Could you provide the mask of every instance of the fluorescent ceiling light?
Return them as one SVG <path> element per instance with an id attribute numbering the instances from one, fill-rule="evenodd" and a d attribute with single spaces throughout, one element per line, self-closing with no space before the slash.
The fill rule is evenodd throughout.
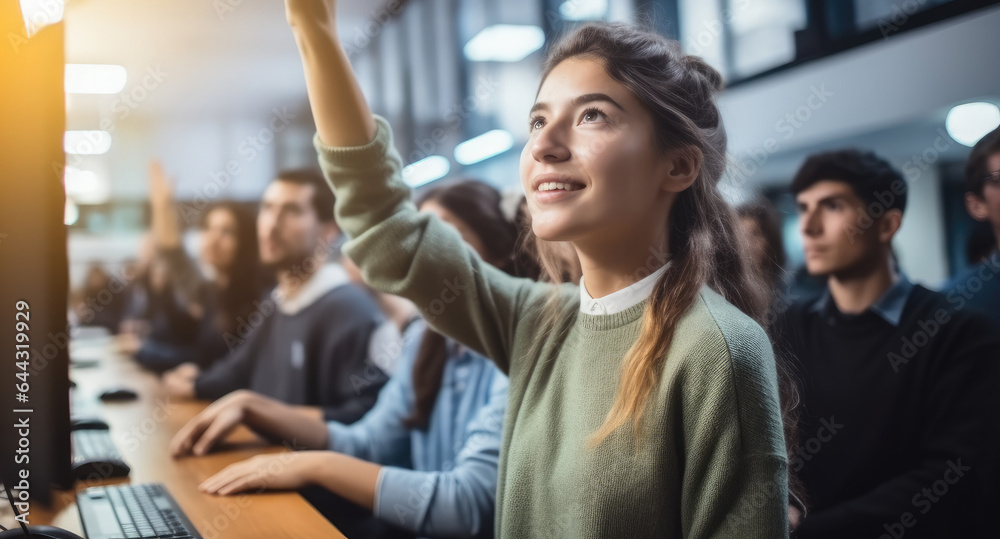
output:
<path id="1" fill-rule="evenodd" d="M 543 30 L 537 26 L 499 24 L 484 28 L 467 43 L 464 48 L 464 55 L 471 61 L 486 61 L 515 62 L 521 60 L 544 45 L 545 39 Z"/>
<path id="2" fill-rule="evenodd" d="M 20 0 L 20 4 L 21 10 L 29 37 L 33 35 L 46 26 L 60 22 L 63 18 L 64 8 L 64 4 L 63 0 Z"/>
<path id="3" fill-rule="evenodd" d="M 559 6 L 559 12 L 562 18 L 568 20 L 590 20 L 601 19 L 606 15 L 608 8 L 608 0 L 567 0 Z"/>
<path id="4" fill-rule="evenodd" d="M 470 165 L 500 154 L 505 152 L 513 146 L 513 136 L 508 131 L 498 129 L 490 131 L 459 144 L 454 151 L 454 155 L 457 162 L 463 165 Z"/>
<path id="5" fill-rule="evenodd" d="M 127 71 L 123 66 L 117 65 L 89 64 L 67 64 L 65 68 L 65 91 L 69 93 L 90 94 L 116 94 L 122 91 L 125 87 L 127 79 Z"/>
<path id="6" fill-rule="evenodd" d="M 972 147 L 985 135 L 1000 126 L 1000 109 L 995 104 L 986 102 L 974 102 L 956 106 L 949 111 L 945 122 L 948 134 L 956 141 L 966 146 Z"/>
<path id="7" fill-rule="evenodd" d="M 66 131 L 64 135 L 64 150 L 67 154 L 82 155 L 100 155 L 109 151 L 111 144 L 111 134 L 106 131 Z"/>
<path id="8" fill-rule="evenodd" d="M 412 187 L 418 187 L 444 177 L 450 170 L 450 162 L 445 156 L 435 155 L 423 159 L 404 167 L 402 172 L 404 181 Z"/>
<path id="9" fill-rule="evenodd" d="M 87 204 L 100 204 L 106 202 L 110 195 L 110 186 L 94 172 L 89 170 L 83 170 L 70 166 L 65 168 L 65 175 L 64 179 L 66 194 L 78 203 Z"/>

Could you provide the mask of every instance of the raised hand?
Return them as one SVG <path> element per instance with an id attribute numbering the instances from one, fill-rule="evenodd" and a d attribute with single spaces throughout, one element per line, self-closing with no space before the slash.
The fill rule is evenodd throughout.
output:
<path id="1" fill-rule="evenodd" d="M 173 187 L 166 175 L 162 165 L 159 161 L 154 160 L 150 162 L 148 171 L 149 177 L 149 183 L 150 199 L 152 203 L 161 205 L 173 203 L 174 195 Z"/>
<path id="2" fill-rule="evenodd" d="M 305 28 L 311 25 L 326 28 L 330 31 L 335 31 L 335 24 L 336 0 L 285 0 L 287 22 L 294 28 Z"/>

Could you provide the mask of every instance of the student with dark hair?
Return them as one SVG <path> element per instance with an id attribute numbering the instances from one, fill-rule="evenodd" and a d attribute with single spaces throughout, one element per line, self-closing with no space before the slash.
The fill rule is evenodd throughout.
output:
<path id="1" fill-rule="evenodd" d="M 228 432 L 238 417 L 250 427 L 270 437 L 299 443 L 309 449 L 326 449 L 281 456 L 262 456 L 232 465 L 203 483 L 204 491 L 227 495 L 251 488 L 301 488 L 314 484 L 354 502 L 380 521 L 422 536 L 487 537 L 492 535 L 501 428 L 506 402 L 508 380 L 492 362 L 419 321 L 407 332 L 399 369 L 381 392 L 374 408 L 350 427 L 339 422 L 322 423 L 296 413 L 296 409 L 243 392 L 214 404 L 179 433 L 171 446 L 174 454 L 203 453 L 219 440 L 215 433 Z M 420 211 L 433 214 L 452 227 L 475 252 L 492 265 L 509 272 L 515 267 L 518 226 L 501 211 L 500 193 L 478 180 L 436 185 L 417 199 Z M 359 522 L 354 507 L 310 490 L 310 500 L 349 537 L 379 537 L 382 532 L 370 522 Z"/>
<path id="2" fill-rule="evenodd" d="M 788 480 L 778 373 L 768 337 L 758 322 L 767 318 L 767 291 L 746 268 L 739 225 L 717 186 L 725 168 L 726 136 L 715 99 L 723 77 L 699 58 L 683 54 L 678 43 L 628 24 L 594 23 L 581 26 L 551 49 L 532 110 L 525 112 L 528 141 L 521 155 L 520 172 L 535 235 L 543 241 L 571 241 L 584 274 L 580 283 L 551 284 L 515 278 L 487 263 L 440 219 L 415 211 L 387 121 L 371 114 L 339 42 L 334 0 L 286 0 L 286 11 L 304 63 L 322 168 L 338 199 L 337 220 L 351 239 L 344 248 L 372 286 L 414 300 L 434 329 L 494 361 L 511 380 L 500 462 L 496 530 L 500 536 L 748 538 L 776 538 L 788 533 Z"/>
<path id="3" fill-rule="evenodd" d="M 225 337 L 236 333 L 240 319 L 245 319 L 255 308 L 254 303 L 262 298 L 268 284 L 259 260 L 254 215 L 248 208 L 230 200 L 217 202 L 200 211 L 177 207 L 172 188 L 159 162 L 150 163 L 149 175 L 152 239 L 156 254 L 145 279 L 147 295 L 143 314 L 150 322 L 152 330 L 134 353 L 136 360 L 147 368 L 160 372 L 174 368 L 183 363 L 191 363 L 204 370 L 229 351 Z M 188 221 L 198 220 L 201 232 L 198 262 L 211 269 L 212 277 L 207 279 L 182 246 L 180 217 Z M 186 319 L 193 319 L 196 325 L 193 332 L 186 331 Z M 161 272 L 166 279 L 157 278 Z"/>
<path id="4" fill-rule="evenodd" d="M 1000 242 L 1000 209 L 1000 126 L 978 141 L 969 156 L 965 172 L 965 202 L 968 213 L 977 221 L 987 224 L 992 231 L 993 244 L 988 255 L 955 277 L 945 288 L 949 300 L 958 308 L 969 307 L 985 313 L 993 322 L 996 328 L 1000 329 Z"/>
<path id="5" fill-rule="evenodd" d="M 204 372 L 195 364 L 184 364 L 166 373 L 163 378 L 168 392 L 175 396 L 215 400 L 237 389 L 247 389 L 290 404 L 313 407 L 310 413 L 348 423 L 359 418 L 373 405 L 378 391 L 388 379 L 369 355 L 371 335 L 381 322 L 381 316 L 372 298 L 353 283 L 340 265 L 328 261 L 339 252 L 338 240 L 340 231 L 333 218 L 334 197 L 318 171 L 299 170 L 279 173 L 263 193 L 257 221 L 257 231 L 261 263 L 276 274 L 278 283 L 270 297 L 256 303 L 256 308 L 235 331 L 223 335 L 233 351 Z"/>
<path id="6" fill-rule="evenodd" d="M 982 524 L 996 500 L 993 467 L 998 447 L 994 441 L 999 340 L 984 318 L 965 311 L 954 311 L 945 296 L 910 282 L 891 262 L 891 242 L 901 225 L 907 199 L 907 182 L 889 163 L 869 152 L 844 150 L 810 156 L 792 181 L 801 220 L 800 227 L 808 272 L 827 277 L 828 291 L 817 300 L 796 303 L 778 320 L 779 336 L 800 364 L 802 404 L 798 438 L 791 464 L 803 482 L 812 506 L 798 531 L 800 538 L 893 537 L 924 538 L 993 536 Z"/>

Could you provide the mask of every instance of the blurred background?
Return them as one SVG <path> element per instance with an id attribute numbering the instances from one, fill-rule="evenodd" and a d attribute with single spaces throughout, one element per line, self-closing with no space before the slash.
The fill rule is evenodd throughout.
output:
<path id="1" fill-rule="evenodd" d="M 498 186 L 518 188 L 517 163 L 545 52 L 560 34 L 587 20 L 640 21 L 681 42 L 688 53 L 701 55 L 723 74 L 728 84 L 720 100 L 730 140 L 731 167 L 722 185 L 734 203 L 762 193 L 781 209 L 790 270 L 802 260 L 788 183 L 806 154 L 843 145 L 872 149 L 899 166 L 910 184 L 910 203 L 895 247 L 902 267 L 914 281 L 934 286 L 967 265 L 975 231 L 962 203 L 961 176 L 970 145 L 1000 122 L 1000 71 L 995 68 L 1000 45 L 1000 2 L 961 0 L 405 0 L 341 0 L 340 33 L 372 107 L 394 125 L 396 143 L 407 164 L 406 180 L 415 186 L 450 177 L 475 177 Z M 280 0 L 20 0 L 30 27 L 62 19 L 66 22 L 67 155 L 66 185 L 72 285 L 80 287 L 91 264 L 100 263 L 111 273 L 136 257 L 149 221 L 147 169 L 150 158 L 162 159 L 188 226 L 185 241 L 195 251 L 199 211 L 215 200 L 236 199 L 252 207 L 277 170 L 315 165 L 312 126 L 300 61 Z"/>

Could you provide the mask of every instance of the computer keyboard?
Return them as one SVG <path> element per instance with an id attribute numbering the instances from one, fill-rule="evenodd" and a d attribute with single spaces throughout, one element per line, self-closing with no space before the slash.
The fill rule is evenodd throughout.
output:
<path id="1" fill-rule="evenodd" d="M 72 464 L 74 476 L 78 480 L 96 480 L 119 477 L 127 477 L 130 471 L 111 438 L 109 430 L 100 428 L 90 429 L 83 428 L 71 431 L 72 445 Z"/>
<path id="2" fill-rule="evenodd" d="M 161 483 L 144 484 L 105 486 L 89 488 L 77 494 L 79 513 L 86 537 L 90 539 L 157 538 L 184 539 L 201 539 L 200 535 Z"/>

